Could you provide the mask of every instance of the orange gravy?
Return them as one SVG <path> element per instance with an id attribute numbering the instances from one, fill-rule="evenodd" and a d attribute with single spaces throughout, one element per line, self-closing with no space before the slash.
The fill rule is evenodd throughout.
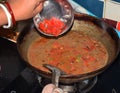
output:
<path id="1" fill-rule="evenodd" d="M 105 47 L 102 43 L 87 35 L 73 31 L 62 37 L 55 39 L 49 39 L 41 37 L 35 40 L 30 46 L 28 52 L 28 60 L 32 66 L 33 66 L 39 69 L 44 71 L 48 71 L 47 69 L 43 67 L 43 64 L 50 64 L 59 68 L 66 72 L 67 74 L 74 75 L 83 74 L 94 71 L 103 67 L 107 64 L 108 56 L 108 55 L 107 51 Z"/>

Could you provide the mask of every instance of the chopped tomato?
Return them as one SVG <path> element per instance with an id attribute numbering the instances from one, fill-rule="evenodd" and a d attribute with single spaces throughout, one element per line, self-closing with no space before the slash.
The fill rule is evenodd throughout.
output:
<path id="1" fill-rule="evenodd" d="M 52 18 L 48 20 L 49 19 L 46 19 L 39 24 L 39 28 L 44 32 L 48 34 L 50 34 L 56 36 L 57 36 L 62 32 L 62 28 L 65 26 L 64 21 L 63 23 L 60 19 L 53 17 Z"/>

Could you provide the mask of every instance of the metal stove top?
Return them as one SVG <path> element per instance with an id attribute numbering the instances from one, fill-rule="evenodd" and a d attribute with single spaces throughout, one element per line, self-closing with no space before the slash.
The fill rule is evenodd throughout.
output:
<path id="1" fill-rule="evenodd" d="M 0 37 L 0 93 L 41 93 L 42 88 L 39 83 L 34 72 L 30 69 L 26 67 L 23 60 L 21 59 L 17 51 L 16 43 L 14 43 L 4 38 Z M 96 84 L 88 93 L 120 93 L 120 53 L 115 61 L 108 69 L 98 76 L 98 80 Z"/>

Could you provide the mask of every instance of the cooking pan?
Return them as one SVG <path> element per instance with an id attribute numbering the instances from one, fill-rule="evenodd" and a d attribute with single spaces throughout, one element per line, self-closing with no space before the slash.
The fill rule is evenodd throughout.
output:
<path id="1" fill-rule="evenodd" d="M 91 16 L 85 14 L 75 13 L 75 17 L 73 25 L 69 30 L 67 34 L 66 32 L 63 36 L 66 36 L 71 30 L 76 31 L 82 31 L 82 32 L 95 38 L 101 42 L 103 43 L 107 50 L 109 57 L 107 63 L 104 67 L 92 72 L 84 74 L 76 75 L 71 75 L 61 76 L 60 78 L 60 82 L 63 83 L 68 84 L 77 82 L 83 80 L 91 78 L 101 73 L 111 65 L 115 60 L 118 55 L 120 48 L 120 44 L 119 37 L 114 28 L 106 23 L 102 20 L 98 18 Z M 32 43 L 38 38 L 45 37 L 45 38 L 49 38 L 42 35 L 38 33 L 36 29 L 32 20 L 28 22 L 30 23 L 22 29 L 21 30 L 17 40 L 17 47 L 20 55 L 25 61 L 28 66 L 29 67 L 34 70 L 37 74 L 44 77 L 44 78 L 51 79 L 52 76 L 51 73 L 48 73 L 44 71 L 42 71 L 32 66 L 29 62 L 27 57 L 28 49 L 31 44 Z"/>

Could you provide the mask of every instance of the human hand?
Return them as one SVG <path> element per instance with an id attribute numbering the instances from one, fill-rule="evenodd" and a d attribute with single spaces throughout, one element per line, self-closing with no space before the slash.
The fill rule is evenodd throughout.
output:
<path id="1" fill-rule="evenodd" d="M 60 88 L 55 88 L 57 87 L 53 84 L 49 84 L 47 85 L 43 88 L 42 93 L 66 93 Z"/>
<path id="2" fill-rule="evenodd" d="M 55 85 L 51 84 L 46 85 L 43 89 L 42 92 L 43 93 L 53 93 L 53 89 L 55 88 Z"/>
<path id="3" fill-rule="evenodd" d="M 8 0 L 9 3 L 11 7 L 14 14 L 15 18 L 16 21 L 23 20 L 25 20 L 31 18 L 41 11 L 42 9 L 43 4 L 44 0 Z"/>

